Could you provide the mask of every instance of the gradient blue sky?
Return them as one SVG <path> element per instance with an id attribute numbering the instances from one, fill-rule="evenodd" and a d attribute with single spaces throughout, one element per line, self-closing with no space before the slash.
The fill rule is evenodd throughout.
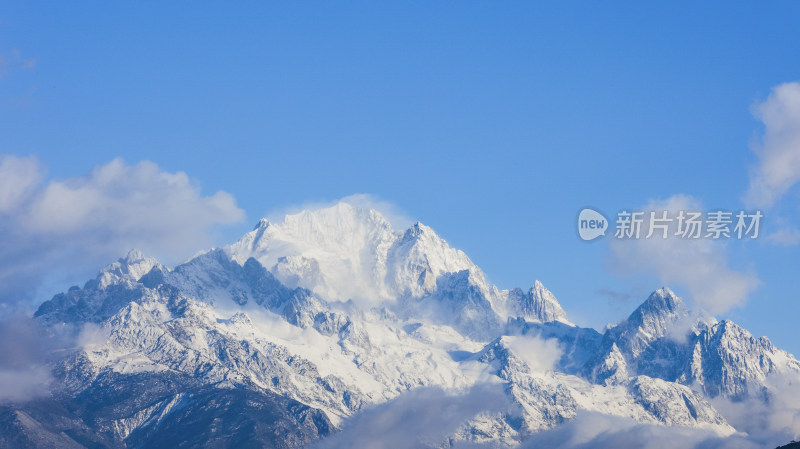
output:
<path id="1" fill-rule="evenodd" d="M 131 164 L 148 159 L 167 172 L 185 171 L 208 195 L 221 189 L 233 195 L 248 217 L 241 224 L 225 227 L 218 243 L 234 241 L 263 215 L 302 203 L 331 201 L 357 192 L 376 195 L 430 226 L 454 246 L 464 250 L 499 287 L 528 286 L 537 278 L 556 294 L 575 323 L 599 327 L 628 315 L 660 281 L 656 275 L 624 275 L 610 268 L 608 241 L 587 243 L 577 240 L 574 221 L 581 206 L 612 212 L 680 194 L 691 195 L 710 208 L 739 210 L 748 187 L 748 170 L 757 160 L 750 148 L 764 130 L 751 111 L 778 84 L 800 80 L 800 3 L 793 1 L 755 2 L 618 2 L 614 5 L 598 2 L 325 2 L 51 2 L 7 1 L 0 4 L 0 154 L 35 155 L 54 180 L 83 175 L 119 156 Z M 754 270 L 761 282 L 744 306 L 722 314 L 799 355 L 795 331 L 800 314 L 797 264 L 800 248 L 759 241 L 729 243 L 725 253 L 733 270 Z M 797 186 L 765 213 L 764 232 L 800 224 Z M 618 300 L 597 292 L 617 291 Z"/>

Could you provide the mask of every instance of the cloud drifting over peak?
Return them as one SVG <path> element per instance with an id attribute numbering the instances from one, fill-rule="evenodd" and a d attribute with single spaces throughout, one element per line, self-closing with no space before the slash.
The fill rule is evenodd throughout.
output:
<path id="1" fill-rule="evenodd" d="M 0 237 L 6 246 L 0 257 L 0 302 L 7 303 L 31 293 L 31 288 L 49 273 L 57 272 L 66 275 L 80 268 L 96 269 L 133 248 L 138 248 L 162 257 L 178 260 L 211 243 L 214 226 L 242 222 L 244 214 L 230 194 L 221 191 L 206 197 L 184 172 L 170 173 L 160 170 L 156 164 L 147 161 L 130 165 L 119 159 L 93 169 L 88 175 L 44 182 L 44 169 L 35 157 L 0 156 Z"/>
<path id="2" fill-rule="evenodd" d="M 666 285 L 686 287 L 693 301 L 707 312 L 713 314 L 722 313 L 734 307 L 744 304 L 748 296 L 760 283 L 755 273 L 734 271 L 728 265 L 723 241 L 706 238 L 686 239 L 674 237 L 677 224 L 673 221 L 669 229 L 669 238 L 612 239 L 610 243 L 613 269 L 622 274 L 651 274 L 657 277 Z M 677 195 L 664 200 L 653 200 L 642 210 L 647 211 L 669 211 L 669 217 L 675 217 L 679 211 L 702 211 L 701 203 L 692 197 L 683 195 Z M 648 234 L 647 220 L 643 220 L 642 237 Z"/>
<path id="3" fill-rule="evenodd" d="M 753 113 L 764 125 L 764 132 L 760 144 L 754 146 L 753 150 L 758 158 L 757 164 L 751 168 L 749 188 L 744 197 L 744 202 L 750 207 L 768 208 L 775 204 L 789 189 L 800 181 L 800 83 L 794 82 L 777 85 L 765 101 L 754 106 Z"/>
<path id="4" fill-rule="evenodd" d="M 309 202 L 272 211 L 266 215 L 269 220 L 275 222 L 281 222 L 286 215 L 291 215 L 299 213 L 305 210 L 315 210 L 328 208 L 340 203 L 344 203 L 364 209 L 371 209 L 376 211 L 382 215 L 392 226 L 396 230 L 403 230 L 411 226 L 415 222 L 409 216 L 396 205 L 377 196 L 372 194 L 362 193 L 355 193 L 333 201 Z"/>

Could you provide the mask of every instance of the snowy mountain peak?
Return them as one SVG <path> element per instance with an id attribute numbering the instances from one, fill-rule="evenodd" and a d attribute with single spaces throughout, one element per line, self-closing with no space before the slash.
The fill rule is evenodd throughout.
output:
<path id="1" fill-rule="evenodd" d="M 153 267 L 160 266 L 159 262 L 154 258 L 145 256 L 142 252 L 136 249 L 131 249 L 126 256 L 107 266 L 101 270 L 98 276 L 98 281 L 102 287 L 108 285 L 121 279 L 127 278 L 134 282 L 138 281 L 141 277 L 148 273 Z"/>
<path id="2" fill-rule="evenodd" d="M 429 227 L 418 221 L 406 230 L 403 236 L 403 240 L 410 239 L 408 240 L 414 239 L 419 237 L 425 233 L 431 233 L 435 235 L 435 232 Z"/>
<path id="3" fill-rule="evenodd" d="M 388 220 L 375 210 L 341 202 L 333 206 L 316 210 L 307 210 L 286 216 L 282 222 L 275 224 L 262 220 L 257 227 L 224 250 L 240 265 L 251 257 L 255 258 L 278 279 L 291 288 L 304 287 L 331 301 L 347 301 L 351 299 L 366 305 L 374 304 L 404 296 L 420 297 L 431 293 L 435 290 L 438 278 L 446 274 L 469 270 L 479 289 L 489 295 L 490 291 L 482 273 L 463 252 L 452 248 L 429 227 L 418 222 L 402 233 L 396 232 Z"/>
<path id="4" fill-rule="evenodd" d="M 399 233 L 378 212 L 342 203 L 328 208 L 291 215 L 276 224 L 262 219 L 255 228 L 229 247 L 207 251 L 170 270 L 135 250 L 104 269 L 97 279 L 58 295 L 41 305 L 35 316 L 46 325 L 94 323 L 98 331 L 97 339 L 63 361 L 57 372 L 78 398 L 106 391 L 109 411 L 99 428 L 119 428 L 115 438 L 133 446 L 144 430 L 177 412 L 210 402 L 165 397 L 154 385 L 177 382 L 190 388 L 219 388 L 214 397 L 236 391 L 282 396 L 319 412 L 324 430 L 342 424 L 342 420 L 422 386 L 459 390 L 484 381 L 504 383 L 503 393 L 514 405 L 508 413 L 479 415 L 453 437 L 511 448 L 535 432 L 555 427 L 585 411 L 605 413 L 643 423 L 701 428 L 727 435 L 734 431 L 706 398 L 772 401 L 783 393 L 782 384 L 771 384 L 781 376 L 794 383 L 800 376 L 800 364 L 790 355 L 726 320 L 691 328 L 685 303 L 666 287 L 655 291 L 624 321 L 602 333 L 570 324 L 556 297 L 537 279 L 529 289 L 497 290 L 470 259 L 420 222 Z M 117 381 L 125 381 L 155 395 L 146 401 L 118 399 Z M 117 403 L 124 403 L 126 410 L 116 413 Z"/>
<path id="5" fill-rule="evenodd" d="M 254 226 L 253 231 L 260 229 L 264 229 L 270 226 L 271 224 L 268 219 L 264 218 L 261 218 L 258 223 Z"/>
<path id="6" fill-rule="evenodd" d="M 508 291 L 506 302 L 506 313 L 508 317 L 521 317 L 529 321 L 548 322 L 558 321 L 567 324 L 571 325 L 565 312 L 553 294 L 537 279 L 527 293 L 517 288 Z"/>
<path id="7" fill-rule="evenodd" d="M 140 261 L 146 259 L 146 257 L 143 252 L 135 248 L 130 250 L 126 256 L 126 257 L 122 258 L 123 261 L 130 263 Z"/>
<path id="8" fill-rule="evenodd" d="M 416 222 L 404 232 L 400 241 L 415 244 L 420 244 L 424 246 L 422 249 L 428 249 L 435 250 L 435 247 L 445 248 L 449 249 L 450 248 L 446 241 L 439 236 L 433 229 L 419 222 Z"/>
<path id="9" fill-rule="evenodd" d="M 537 313 L 542 321 L 560 321 L 565 323 L 569 323 L 566 314 L 551 291 L 546 288 L 540 281 L 536 280 L 529 293 L 531 300 L 532 309 Z"/>
<path id="10" fill-rule="evenodd" d="M 240 265 L 252 257 L 257 260 L 282 282 L 291 287 L 305 287 L 330 300 L 339 301 L 353 300 L 370 302 L 385 300 L 391 296 L 382 283 L 386 270 L 386 255 L 390 247 L 399 237 L 388 222 L 379 212 L 341 202 L 333 206 L 316 210 L 305 210 L 296 214 L 287 215 L 282 222 L 274 224 L 262 219 L 258 227 L 224 250 Z"/>
<path id="11" fill-rule="evenodd" d="M 667 287 L 662 287 L 651 294 L 630 316 L 627 320 L 637 323 L 642 323 L 650 319 L 663 320 L 673 320 L 688 315 L 688 310 L 683 300 Z"/>
<path id="12" fill-rule="evenodd" d="M 681 327 L 677 324 L 688 319 L 689 313 L 684 301 L 668 288 L 663 287 L 653 292 L 625 321 L 608 330 L 625 354 L 629 354 L 634 358 L 639 356 L 653 342 L 675 332 Z M 691 327 L 689 322 L 684 322 L 687 332 Z"/>
<path id="13" fill-rule="evenodd" d="M 389 250 L 387 256 L 387 283 L 394 292 L 399 295 L 409 295 L 417 297 L 432 293 L 439 278 L 444 275 L 464 271 L 469 272 L 470 278 L 488 295 L 488 286 L 480 269 L 461 251 L 450 247 L 448 243 L 436 234 L 434 230 L 418 221 L 408 229 L 399 240 L 395 242 Z"/>

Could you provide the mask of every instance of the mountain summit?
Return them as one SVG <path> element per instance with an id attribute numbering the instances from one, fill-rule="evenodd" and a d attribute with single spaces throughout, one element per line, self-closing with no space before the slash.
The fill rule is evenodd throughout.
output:
<path id="1" fill-rule="evenodd" d="M 289 215 L 280 224 L 272 224 L 263 219 L 256 228 L 226 250 L 235 261 L 242 263 L 251 257 L 256 259 L 286 285 L 305 287 L 332 301 L 346 301 L 351 299 L 366 304 L 376 304 L 404 294 L 419 296 L 431 290 L 436 278 L 444 273 L 470 270 L 476 273 L 481 272 L 463 252 L 451 248 L 428 227 L 418 222 L 404 232 L 397 232 L 379 212 L 343 203 L 339 203 L 331 207 Z"/>
<path id="2" fill-rule="evenodd" d="M 30 403 L 0 407 L 0 443 L 13 441 L 16 446 L 105 447 L 155 447 L 174 444 L 174 434 L 192 435 L 198 447 L 202 441 L 231 441 L 240 446 L 304 447 L 347 426 L 350 419 L 365 420 L 441 394 L 468 403 L 457 423 L 442 424 L 438 440 L 424 442 L 423 447 L 451 447 L 462 442 L 515 447 L 538 433 L 558 427 L 585 413 L 598 413 L 647 425 L 674 426 L 722 437 L 751 430 L 738 417 L 716 406 L 727 400 L 756 405 L 765 411 L 780 398 L 781 385 L 800 381 L 800 364 L 790 355 L 728 321 L 692 323 L 684 302 L 666 287 L 654 292 L 625 320 L 601 333 L 571 324 L 555 296 L 537 280 L 528 291 L 492 286 L 470 259 L 420 222 L 398 232 L 377 212 L 344 203 L 288 216 L 280 224 L 263 220 L 233 245 L 203 253 L 171 269 L 136 251 L 108 266 L 82 288 L 73 288 L 40 305 L 34 319 L 54 333 L 73 328 L 78 335 L 74 349 L 60 353 L 51 369 L 55 388 L 49 398 Z M 493 396 L 474 401 L 473 394 L 486 394 L 485 385 L 496 385 Z"/>

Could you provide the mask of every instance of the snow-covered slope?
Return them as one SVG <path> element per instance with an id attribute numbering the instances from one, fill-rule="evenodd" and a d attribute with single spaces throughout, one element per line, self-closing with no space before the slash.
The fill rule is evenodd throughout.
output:
<path id="1" fill-rule="evenodd" d="M 285 216 L 283 223 L 273 224 L 265 220 L 260 221 L 256 228 L 226 250 L 235 261 L 242 263 L 252 256 L 266 267 L 282 282 L 289 286 L 301 286 L 316 292 L 328 300 L 345 301 L 351 299 L 369 304 L 374 304 L 406 295 L 419 297 L 432 291 L 439 276 L 464 270 L 472 271 L 481 277 L 480 271 L 463 252 L 452 248 L 428 227 L 418 222 L 404 232 L 396 232 L 388 221 L 375 211 L 340 203 L 332 207 Z"/>
<path id="2" fill-rule="evenodd" d="M 410 308 L 413 313 L 428 313 L 458 327 L 466 334 L 490 338 L 508 318 L 519 317 L 540 322 L 557 321 L 568 323 L 566 315 L 551 292 L 538 282 L 526 293 L 516 289 L 502 291 L 488 283 L 484 274 L 462 251 L 452 248 L 430 228 L 418 222 L 405 231 L 398 232 L 376 211 L 340 203 L 328 208 L 286 216 L 282 223 L 274 224 L 264 220 L 237 242 L 223 249 L 236 262 L 243 264 L 250 258 L 256 259 L 284 284 L 291 288 L 299 286 L 310 290 L 328 301 L 339 302 L 353 301 L 363 307 L 388 306 L 402 314 L 409 314 L 397 308 Z M 459 304 L 455 311 L 451 304 L 454 297 Z M 469 308 L 463 304 L 462 298 L 469 298 Z"/>
<path id="3" fill-rule="evenodd" d="M 464 253 L 453 248 L 420 222 L 399 233 L 377 212 L 343 203 L 330 208 L 287 216 L 279 225 L 262 220 L 255 229 L 230 246 L 205 252 L 172 270 L 135 251 L 101 271 L 97 278 L 43 303 L 35 317 L 51 327 L 67 323 L 91 335 L 76 352 L 62 358 L 55 370 L 70 399 L 107 391 L 109 378 L 180 379 L 183 397 L 174 393 L 130 403 L 102 420 L 108 439 L 124 444 L 145 441 L 157 422 L 166 422 L 186 399 L 226 391 L 251 391 L 265 402 L 281 396 L 309 408 L 302 413 L 326 418 L 305 429 L 302 438 L 326 435 L 327 425 L 340 426 L 348 418 L 421 387 L 436 387 L 455 392 L 488 382 L 501 384 L 511 405 L 505 411 L 473 416 L 447 441 L 493 442 L 511 447 L 536 432 L 558 426 L 584 412 L 598 412 L 652 424 L 701 428 L 726 436 L 736 431 L 708 401 L 718 397 L 741 399 L 761 394 L 774 372 L 800 380 L 800 365 L 792 356 L 727 321 L 692 322 L 683 301 L 666 288 L 654 292 L 628 319 L 602 333 L 572 325 L 553 294 L 537 281 L 527 293 L 520 289 L 502 290 L 488 283 L 485 276 Z M 280 419 L 295 422 L 298 418 L 290 413 Z"/>

